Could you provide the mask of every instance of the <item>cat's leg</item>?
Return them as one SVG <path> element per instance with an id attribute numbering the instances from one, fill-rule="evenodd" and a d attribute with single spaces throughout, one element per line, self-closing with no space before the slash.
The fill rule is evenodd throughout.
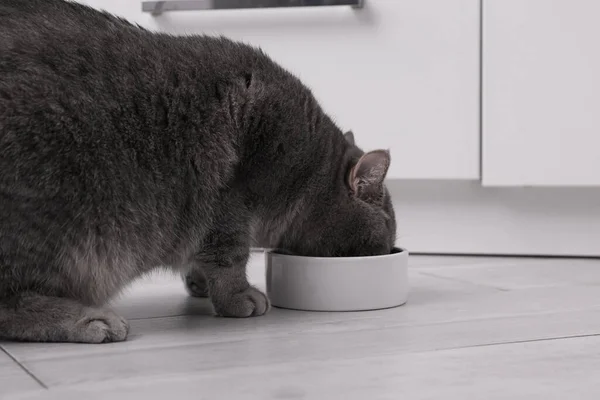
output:
<path id="1" fill-rule="evenodd" d="M 0 300 L 0 338 L 21 341 L 102 343 L 122 341 L 126 339 L 129 329 L 128 322 L 109 309 L 105 308 L 89 307 L 71 299 L 45 296 L 30 292 L 26 292 Z"/>
<path id="2" fill-rule="evenodd" d="M 232 247 L 222 250 L 220 256 L 215 258 L 215 262 L 204 267 L 211 299 L 217 314 L 228 317 L 247 317 L 264 315 L 270 308 L 270 303 L 266 295 L 256 288 L 250 285 L 246 276 L 246 263 L 249 257 L 249 248 L 239 248 Z"/>
<path id="3" fill-rule="evenodd" d="M 195 265 L 188 269 L 182 276 L 184 281 L 185 287 L 189 295 L 194 296 L 192 297 L 208 298 L 209 294 L 208 285 L 204 271 L 200 265 Z"/>
<path id="4" fill-rule="evenodd" d="M 196 265 L 201 266 L 204 272 L 211 300 L 218 315 L 230 317 L 247 317 L 264 315 L 270 308 L 270 303 L 266 295 L 256 288 L 249 284 L 246 274 L 246 266 L 250 252 L 250 218 L 243 215 L 243 202 L 223 204 L 224 213 L 215 220 L 214 227 L 210 233 L 202 251 L 196 255 Z"/>

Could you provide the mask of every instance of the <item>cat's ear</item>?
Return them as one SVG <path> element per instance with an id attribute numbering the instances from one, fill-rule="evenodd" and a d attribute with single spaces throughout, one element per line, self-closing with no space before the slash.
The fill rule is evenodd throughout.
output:
<path id="1" fill-rule="evenodd" d="M 350 187 L 355 194 L 359 195 L 373 191 L 379 191 L 383 189 L 382 185 L 388 171 L 391 159 L 389 151 L 383 150 L 374 150 L 363 155 L 349 172 L 348 181 Z"/>
<path id="2" fill-rule="evenodd" d="M 344 137 L 349 144 L 354 145 L 355 145 L 355 141 L 353 132 L 351 131 L 347 131 L 349 132 L 344 133 Z"/>

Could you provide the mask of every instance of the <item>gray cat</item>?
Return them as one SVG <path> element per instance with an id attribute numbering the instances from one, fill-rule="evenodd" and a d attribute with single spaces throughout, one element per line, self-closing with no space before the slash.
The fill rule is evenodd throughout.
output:
<path id="1" fill-rule="evenodd" d="M 390 197 L 383 184 L 391 159 L 387 150 L 365 153 L 355 146 L 351 133 L 345 136 L 320 107 L 311 93 L 302 83 L 259 50 L 227 39 L 201 36 L 178 37 L 146 31 L 123 20 L 79 4 L 57 0 L 1 0 L 0 5 L 0 338 L 27 341 L 109 342 L 126 340 L 129 323 L 105 306 L 109 300 L 134 279 L 164 265 L 183 274 L 193 295 L 210 297 L 217 315 L 243 317 L 263 315 L 270 307 L 266 296 L 247 282 L 245 268 L 251 246 L 275 247 L 294 254 L 321 256 L 358 256 L 388 254 L 394 245 L 396 225 Z"/>

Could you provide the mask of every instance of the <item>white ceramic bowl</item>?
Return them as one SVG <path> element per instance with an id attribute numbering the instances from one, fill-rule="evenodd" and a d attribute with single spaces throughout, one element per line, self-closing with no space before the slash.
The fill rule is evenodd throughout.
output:
<path id="1" fill-rule="evenodd" d="M 310 257 L 287 255 L 271 252 L 266 252 L 266 272 L 267 292 L 273 306 L 283 308 L 312 311 L 357 311 L 389 308 L 403 305 L 407 300 L 409 290 L 408 279 L 408 251 L 396 248 L 390 255 L 363 257 L 332 258 Z"/>

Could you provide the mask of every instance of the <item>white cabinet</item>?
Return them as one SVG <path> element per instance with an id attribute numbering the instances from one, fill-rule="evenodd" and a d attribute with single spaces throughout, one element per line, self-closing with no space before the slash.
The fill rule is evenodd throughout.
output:
<path id="1" fill-rule="evenodd" d="M 156 17 L 141 12 L 141 0 L 88 0 L 83 2 L 107 10 L 152 29 L 176 33 L 196 33 L 219 34 L 260 46 L 277 61 L 297 75 L 311 88 L 326 110 L 342 129 L 353 129 L 360 146 L 367 148 L 390 148 L 393 160 L 389 176 L 393 178 L 426 179 L 479 179 L 479 0 L 366 0 L 364 9 L 353 9 L 347 6 L 327 7 L 299 7 L 278 9 L 168 12 Z"/>
<path id="2" fill-rule="evenodd" d="M 483 0 L 483 158 L 482 178 L 485 186 L 600 186 L 600 0 Z"/>

